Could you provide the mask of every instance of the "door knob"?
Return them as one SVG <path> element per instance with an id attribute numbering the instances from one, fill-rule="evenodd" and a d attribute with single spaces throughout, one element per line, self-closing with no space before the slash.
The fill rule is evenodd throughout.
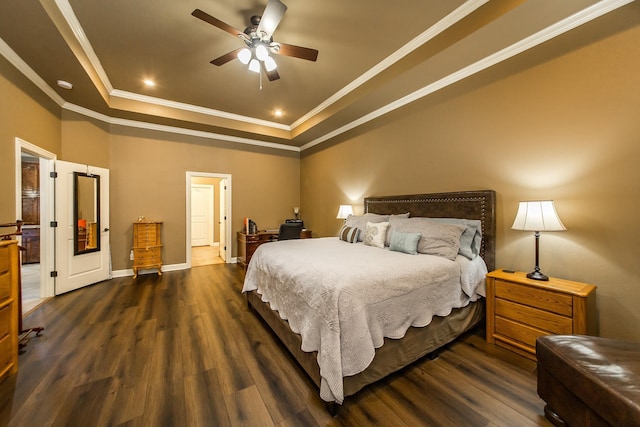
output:
<path id="1" fill-rule="evenodd" d="M 103 232 L 104 231 L 106 232 L 109 231 L 109 228 L 104 228 Z"/>

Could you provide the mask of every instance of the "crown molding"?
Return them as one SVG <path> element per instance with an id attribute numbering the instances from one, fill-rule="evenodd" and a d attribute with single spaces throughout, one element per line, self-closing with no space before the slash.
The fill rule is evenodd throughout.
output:
<path id="1" fill-rule="evenodd" d="M 343 88 L 291 124 L 291 129 L 294 130 L 301 125 L 343 98 L 350 93 L 378 75 L 391 66 L 438 35 L 488 2 L 488 0 L 474 0 L 466 2 L 455 10 L 409 42 L 367 71 Z"/>
<path id="2" fill-rule="evenodd" d="M 61 107 L 66 101 L 54 91 L 30 66 L 1 38 L 0 39 L 0 54 L 28 79 L 57 104 Z"/>
<path id="3" fill-rule="evenodd" d="M 24 61 L 0 37 L 0 53 L 18 70 L 55 102 L 64 109 L 111 124 L 205 138 L 295 152 L 302 152 L 319 144 L 409 104 L 488 68 L 630 3 L 635 0 L 603 0 L 526 38 L 380 108 L 322 136 L 300 147 L 258 140 L 151 123 L 110 117 L 65 101 Z M 300 125 L 302 118 L 290 126 L 220 111 L 113 89 L 67 0 L 55 0 L 56 5 L 64 15 L 87 56 L 94 56 L 90 60 L 94 67 L 99 66 L 96 70 L 106 87 L 110 89 L 111 96 L 178 109 L 285 130 L 291 130 Z M 487 0 L 469 1 L 407 44 L 305 115 L 307 120 L 408 54 L 445 29 L 487 2 Z"/>
<path id="4" fill-rule="evenodd" d="M 497 64 L 573 29 L 634 1 L 635 0 L 603 0 L 540 31 L 447 76 L 372 112 L 365 115 L 358 119 L 320 137 L 302 146 L 300 151 L 304 151 L 330 139 L 389 113 L 455 83 Z"/>
<path id="5" fill-rule="evenodd" d="M 110 92 L 112 96 L 134 101 L 182 110 L 226 119 L 248 123 L 260 126 L 268 127 L 287 131 L 291 131 L 291 127 L 287 125 L 283 124 L 222 111 L 185 103 L 178 102 L 136 93 L 115 89 Z"/>
<path id="6" fill-rule="evenodd" d="M 298 147 L 258 140 L 210 132 L 200 131 L 191 129 L 172 126 L 156 124 L 147 122 L 111 117 L 71 103 L 63 103 L 62 108 L 103 122 L 108 124 L 149 130 L 177 134 L 215 140 L 262 147 L 272 149 L 296 152 L 300 152 L 300 148 Z"/>

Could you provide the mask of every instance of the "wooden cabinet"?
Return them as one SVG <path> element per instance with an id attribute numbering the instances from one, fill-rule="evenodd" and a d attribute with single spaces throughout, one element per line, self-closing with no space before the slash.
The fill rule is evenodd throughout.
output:
<path id="1" fill-rule="evenodd" d="M 161 228 L 162 222 L 150 221 L 139 221 L 133 223 L 133 232 L 134 236 L 133 249 L 133 278 L 136 278 L 140 269 L 154 268 L 157 269 L 158 275 L 162 275 L 161 269 L 162 265 L 161 252 L 162 248 L 161 239 Z"/>
<path id="2" fill-rule="evenodd" d="M 22 161 L 22 172 L 21 176 L 22 182 L 22 221 L 26 224 L 38 225 L 40 222 L 40 200 L 39 177 L 39 164 L 36 158 L 34 161 Z"/>
<path id="3" fill-rule="evenodd" d="M 249 234 L 242 232 L 237 232 L 237 240 L 238 244 L 237 255 L 237 262 L 246 268 L 249 263 L 254 252 L 261 244 L 277 240 L 279 232 L 262 231 L 254 234 Z M 303 229 L 300 236 L 302 238 L 311 238 L 312 234 L 311 230 Z"/>
<path id="4" fill-rule="evenodd" d="M 486 340 L 509 349 L 535 361 L 535 341 L 538 336 L 553 334 L 587 334 L 592 335 L 596 333 L 595 305 L 595 285 L 553 278 L 548 281 L 529 280 L 524 272 L 508 273 L 502 270 L 496 270 L 487 275 L 486 286 Z"/>
<path id="5" fill-rule="evenodd" d="M 18 336 L 19 332 L 18 319 L 19 314 L 18 299 L 19 273 L 19 261 L 17 241 L 0 241 L 0 381 L 4 380 L 7 376 L 18 371 Z"/>
<path id="6" fill-rule="evenodd" d="M 39 263 L 40 261 L 40 228 L 22 228 L 22 246 L 26 249 L 23 253 L 22 260 L 22 264 Z"/>

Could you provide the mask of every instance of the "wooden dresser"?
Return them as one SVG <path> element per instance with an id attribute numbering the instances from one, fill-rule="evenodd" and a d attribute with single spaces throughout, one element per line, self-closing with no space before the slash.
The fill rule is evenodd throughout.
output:
<path id="1" fill-rule="evenodd" d="M 249 263 L 254 252 L 261 244 L 277 240 L 279 234 L 278 231 L 261 231 L 254 234 L 249 234 L 242 232 L 237 232 L 237 240 L 238 244 L 237 255 L 237 262 L 246 268 Z M 302 238 L 311 238 L 312 234 L 311 230 L 303 229 L 300 236 Z"/>
<path id="2" fill-rule="evenodd" d="M 161 250 L 162 250 L 161 237 L 161 228 L 162 222 L 154 221 L 138 221 L 133 223 L 133 233 L 134 237 L 133 242 L 133 278 L 136 278 L 140 269 L 145 269 L 154 268 L 158 270 L 158 275 L 162 275 L 161 269 L 162 265 Z"/>
<path id="3" fill-rule="evenodd" d="M 19 261 L 17 241 L 12 240 L 10 241 L 0 241 L 0 381 L 4 380 L 7 376 L 18 371 L 18 339 L 19 329 L 18 322 L 19 310 L 18 306 L 19 268 Z"/>
<path id="4" fill-rule="evenodd" d="M 496 270 L 487 274 L 486 287 L 486 341 L 509 349 L 535 361 L 535 343 L 538 336 L 554 334 L 581 334 L 592 335 L 596 333 L 595 305 L 596 293 L 596 286 L 567 280 L 552 278 L 547 281 L 529 280 L 524 272 L 509 273 L 502 270 Z"/>

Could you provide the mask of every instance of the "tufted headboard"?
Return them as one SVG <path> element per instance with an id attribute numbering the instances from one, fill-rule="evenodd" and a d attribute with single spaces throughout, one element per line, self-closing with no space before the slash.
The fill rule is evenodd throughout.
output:
<path id="1" fill-rule="evenodd" d="M 495 240 L 496 226 L 495 210 L 496 200 L 495 190 L 482 190 L 478 191 L 469 191 L 425 194 L 373 197 L 364 198 L 364 213 L 393 214 L 399 214 L 409 212 L 411 217 L 444 217 L 474 219 L 481 219 L 483 239 L 480 252 L 490 272 L 495 269 L 495 260 L 496 244 Z"/>

